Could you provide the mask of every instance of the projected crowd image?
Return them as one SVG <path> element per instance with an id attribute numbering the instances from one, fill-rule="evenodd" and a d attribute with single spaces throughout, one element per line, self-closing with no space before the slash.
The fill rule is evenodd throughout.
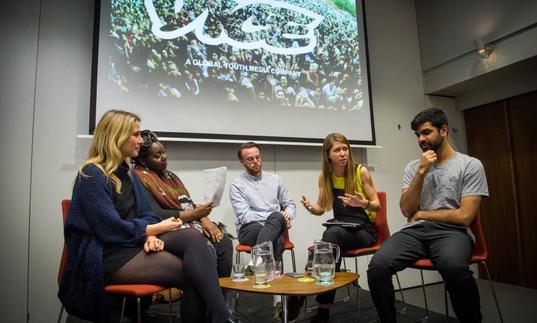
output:
<path id="1" fill-rule="evenodd" d="M 149 0 L 118 1 L 114 0 L 111 4 L 108 59 L 108 79 L 118 91 L 126 93 L 140 93 L 192 102 L 197 98 L 209 98 L 234 104 L 260 104 L 266 106 L 327 110 L 358 111 L 364 107 L 363 94 L 367 80 L 360 67 L 360 50 L 354 1 L 329 0 L 323 1 L 297 0 L 284 1 L 262 0 L 215 1 Z"/>

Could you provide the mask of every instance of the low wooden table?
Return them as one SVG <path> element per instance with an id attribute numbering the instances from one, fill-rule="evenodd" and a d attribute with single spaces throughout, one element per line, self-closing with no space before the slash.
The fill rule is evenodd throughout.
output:
<path id="1" fill-rule="evenodd" d="M 340 288 L 350 284 L 358 280 L 359 276 L 358 274 L 349 272 L 336 272 L 333 285 L 325 286 L 318 285 L 314 282 L 302 282 L 298 281 L 298 278 L 293 278 L 285 275 L 281 278 L 275 279 L 269 282 L 270 288 L 254 288 L 255 280 L 254 276 L 247 276 L 248 281 L 240 282 L 233 282 L 231 277 L 220 278 L 219 281 L 221 287 L 231 289 L 238 291 L 264 294 L 281 295 L 282 297 L 283 323 L 288 323 L 287 310 L 287 296 L 306 296 L 319 294 Z M 306 273 L 304 277 L 308 277 Z"/>

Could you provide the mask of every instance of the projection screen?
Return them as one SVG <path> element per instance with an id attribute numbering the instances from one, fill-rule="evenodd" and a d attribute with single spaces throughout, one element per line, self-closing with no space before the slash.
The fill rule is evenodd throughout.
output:
<path id="1" fill-rule="evenodd" d="M 97 0 L 90 133 L 103 113 L 114 107 L 133 112 L 142 117 L 142 128 L 156 131 L 160 136 L 197 139 L 249 140 L 302 143 L 319 143 L 330 132 L 341 132 L 354 144 L 375 145 L 375 140 L 369 80 L 363 2 L 351 0 L 327 0 L 323 1 L 295 0 L 283 1 L 265 0 L 206 1 L 198 0 Z"/>

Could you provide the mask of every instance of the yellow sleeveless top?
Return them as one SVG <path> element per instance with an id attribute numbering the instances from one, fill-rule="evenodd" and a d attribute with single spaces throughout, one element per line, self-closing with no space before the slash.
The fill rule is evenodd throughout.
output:
<path id="1" fill-rule="evenodd" d="M 361 196 L 367 199 L 369 199 L 363 188 L 361 176 L 361 169 L 362 165 L 358 163 L 356 171 L 356 191 L 360 193 Z M 344 190 L 345 188 L 345 181 L 344 177 L 340 177 L 333 175 L 332 174 L 332 179 L 333 187 L 337 189 L 341 189 Z M 373 222 L 376 216 L 376 212 L 374 211 L 370 211 L 366 209 L 365 211 L 370 220 Z"/>

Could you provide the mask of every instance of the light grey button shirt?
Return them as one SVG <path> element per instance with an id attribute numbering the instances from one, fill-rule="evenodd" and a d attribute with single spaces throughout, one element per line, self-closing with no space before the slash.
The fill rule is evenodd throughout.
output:
<path id="1" fill-rule="evenodd" d="M 296 210 L 296 204 L 291 198 L 287 189 L 278 175 L 263 171 L 259 177 L 256 177 L 244 172 L 232 182 L 230 189 L 230 200 L 236 216 L 236 229 L 238 233 L 241 226 L 254 221 L 263 224 L 271 213 L 282 210 L 288 213 L 292 219 L 294 219 Z"/>

